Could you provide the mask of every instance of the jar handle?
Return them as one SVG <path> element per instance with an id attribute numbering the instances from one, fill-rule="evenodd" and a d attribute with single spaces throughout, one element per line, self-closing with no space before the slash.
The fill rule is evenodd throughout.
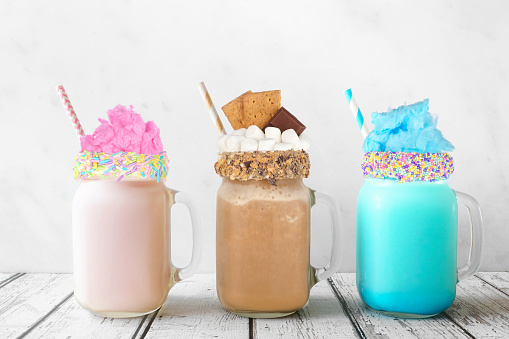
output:
<path id="1" fill-rule="evenodd" d="M 171 198 L 170 203 L 170 207 L 175 204 L 182 203 L 188 208 L 191 220 L 193 244 L 191 260 L 188 265 L 182 268 L 176 267 L 171 262 L 171 280 L 170 287 L 176 283 L 191 276 L 195 273 L 201 258 L 202 244 L 202 237 L 200 232 L 201 228 L 201 222 L 198 210 L 194 201 L 194 200 L 184 193 L 173 189 L 168 189 Z"/>
<path id="2" fill-rule="evenodd" d="M 469 214 L 470 227 L 471 231 L 471 243 L 468 260 L 466 265 L 458 269 L 458 282 L 468 278 L 477 272 L 481 263 L 481 258 L 483 242 L 483 224 L 480 206 L 476 199 L 469 195 L 461 192 L 455 191 L 458 203 L 466 206 Z"/>
<path id="3" fill-rule="evenodd" d="M 322 203 L 328 207 L 330 213 L 331 223 L 332 242 L 329 266 L 321 268 L 313 267 L 316 271 L 315 274 L 316 282 L 329 278 L 336 273 L 339 268 L 341 259 L 342 228 L 340 227 L 341 213 L 339 206 L 336 200 L 330 196 L 310 189 L 311 198 L 311 206 Z"/>

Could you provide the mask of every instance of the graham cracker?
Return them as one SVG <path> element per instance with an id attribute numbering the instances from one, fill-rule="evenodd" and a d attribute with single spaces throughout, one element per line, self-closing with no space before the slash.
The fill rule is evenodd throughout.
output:
<path id="1" fill-rule="evenodd" d="M 246 128 L 252 125 L 257 125 L 260 129 L 264 128 L 272 117 L 274 116 L 281 106 L 281 90 L 275 90 L 273 91 L 268 91 L 252 93 L 248 92 L 239 97 L 242 99 L 242 117 L 241 119 L 242 127 Z"/>
<path id="2" fill-rule="evenodd" d="M 243 123 L 243 97 L 248 94 L 252 94 L 251 89 L 228 103 L 221 108 L 235 131 L 236 130 L 245 127 Z"/>

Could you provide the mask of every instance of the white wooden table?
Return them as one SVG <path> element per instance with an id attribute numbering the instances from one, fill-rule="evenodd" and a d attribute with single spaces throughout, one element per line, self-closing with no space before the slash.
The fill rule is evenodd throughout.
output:
<path id="1" fill-rule="evenodd" d="M 168 300 L 159 310 L 143 317 L 127 319 L 114 319 L 95 316 L 80 307 L 74 299 L 72 289 L 72 274 L 24 274 L 0 273 L 0 338 L 194 338 L 398 338 L 509 338 L 509 272 L 500 273 L 478 273 L 475 277 L 458 284 L 456 301 L 449 310 L 433 318 L 417 320 L 405 320 L 382 316 L 369 309 L 362 303 L 356 290 L 354 274 L 339 274 L 314 286 L 307 306 L 293 315 L 278 319 L 249 319 L 232 314 L 221 307 L 215 291 L 215 277 L 211 275 L 197 275 L 176 285 L 170 292 Z"/>

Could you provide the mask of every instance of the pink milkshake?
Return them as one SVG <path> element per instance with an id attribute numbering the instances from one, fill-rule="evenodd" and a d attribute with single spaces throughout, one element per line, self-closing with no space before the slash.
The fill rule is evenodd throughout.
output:
<path id="1" fill-rule="evenodd" d="M 167 188 L 164 183 L 168 167 L 168 160 L 161 143 L 157 126 L 152 121 L 145 124 L 139 115 L 130 108 L 118 106 L 108 112 L 110 122 L 103 120 L 94 134 L 82 137 L 82 150 L 78 155 L 75 167 L 75 176 L 81 183 L 74 197 L 72 214 L 73 232 L 73 248 L 75 297 L 84 308 L 97 315 L 115 317 L 135 317 L 152 312 L 163 304 L 171 287 L 178 281 L 187 276 L 196 265 L 199 247 L 195 243 L 191 263 L 187 268 L 179 269 L 172 265 L 170 255 L 170 209 L 173 204 L 180 201 L 189 206 L 193 227 L 197 226 L 198 218 L 191 202 L 180 193 Z"/>

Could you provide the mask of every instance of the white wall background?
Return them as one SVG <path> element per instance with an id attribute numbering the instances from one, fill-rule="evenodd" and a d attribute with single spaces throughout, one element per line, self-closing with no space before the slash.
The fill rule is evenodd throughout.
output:
<path id="1" fill-rule="evenodd" d="M 440 115 L 439 127 L 458 149 L 454 153 L 456 171 L 450 179 L 450 186 L 475 196 L 482 206 L 485 225 L 484 270 L 509 270 L 509 181 L 507 96 L 509 92 L 509 2 L 500 1 L 209 1 L 13 1 L 0 2 L 0 271 L 72 272 L 71 203 L 76 186 L 71 169 L 79 144 L 54 89 L 57 84 L 64 84 L 85 129 L 89 134 L 98 124 L 96 119 L 118 103 L 134 105 L 146 120 L 154 120 L 162 129 L 162 139 L 171 160 L 168 186 L 190 193 L 201 206 L 205 241 L 201 272 L 213 272 L 215 265 L 215 193 L 221 181 L 212 169 L 216 159 L 215 132 L 195 84 L 205 80 L 217 108 L 249 89 L 255 91 L 281 89 L 283 105 L 300 118 L 314 142 L 310 152 L 313 167 L 307 185 L 336 197 L 343 208 L 345 235 L 341 272 L 355 270 L 355 207 L 357 193 L 363 182 L 360 166 L 362 139 L 342 94 L 350 86 L 369 122 L 369 113 L 430 97 L 431 112 Z M 189 256 L 190 236 L 185 208 L 176 208 L 173 227 L 174 260 L 182 266 Z M 317 217 L 323 210 L 317 209 L 313 248 L 314 261 L 323 260 L 328 248 L 327 219 Z M 460 262 L 464 262 L 470 236 L 464 224 L 460 236 Z"/>

